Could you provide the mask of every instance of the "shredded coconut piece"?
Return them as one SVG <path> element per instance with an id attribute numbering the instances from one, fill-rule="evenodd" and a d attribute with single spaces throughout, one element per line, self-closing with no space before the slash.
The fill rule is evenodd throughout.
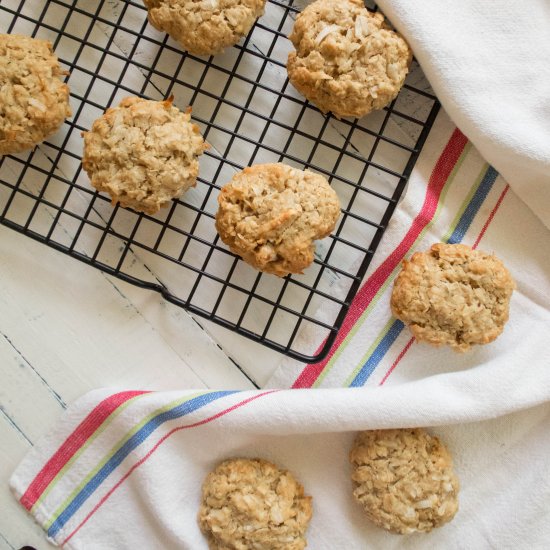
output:
<path id="1" fill-rule="evenodd" d="M 355 34 L 358 39 L 364 38 L 368 36 L 370 31 L 369 32 L 368 19 L 361 15 L 356 18 L 355 23 Z"/>
<path id="2" fill-rule="evenodd" d="M 399 76 L 399 71 L 397 65 L 394 63 L 388 65 L 387 70 L 388 77 L 395 81 L 396 80 L 398 80 Z"/>
<path id="3" fill-rule="evenodd" d="M 341 27 L 338 25 L 328 25 L 321 30 L 317 36 L 315 40 L 315 44 L 320 44 L 328 35 L 334 32 L 340 31 Z"/>
<path id="4" fill-rule="evenodd" d="M 433 508 L 432 503 L 430 499 L 425 499 L 417 503 L 417 506 L 415 506 L 419 509 L 424 509 Z"/>
<path id="5" fill-rule="evenodd" d="M 31 98 L 28 99 L 28 104 L 38 109 L 43 112 L 46 112 L 46 106 L 41 102 L 35 99 Z"/>

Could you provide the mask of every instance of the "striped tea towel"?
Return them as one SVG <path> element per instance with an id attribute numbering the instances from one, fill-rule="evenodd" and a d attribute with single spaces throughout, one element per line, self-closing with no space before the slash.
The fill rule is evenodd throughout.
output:
<path id="1" fill-rule="evenodd" d="M 393 219 L 361 289 L 353 303 L 338 340 L 326 361 L 308 366 L 285 360 L 269 385 L 283 389 L 241 392 L 207 391 L 158 392 L 98 390 L 83 397 L 67 410 L 59 427 L 28 454 L 10 480 L 14 494 L 56 544 L 81 550 L 150 548 L 204 550 L 208 547 L 196 524 L 202 478 L 221 460 L 233 456 L 261 456 L 293 471 L 314 498 L 314 515 L 308 537 L 312 550 L 399 548 L 543 548 L 550 537 L 550 485 L 549 464 L 550 374 L 547 330 L 550 325 L 550 233 L 445 116 L 440 114 L 410 181 L 409 190 Z M 499 254 L 514 275 L 519 286 L 512 299 L 510 322 L 498 341 L 463 355 L 414 343 L 405 327 L 391 317 L 388 303 L 391 286 L 403 258 L 440 240 L 466 243 Z M 347 455 L 355 430 L 391 427 L 444 426 L 436 432 L 450 444 L 463 485 L 460 513 L 451 524 L 426 536 L 396 537 L 369 525 L 352 499 Z M 533 409 L 495 420 L 460 426 L 538 405 Z M 302 333 L 301 338 L 318 346 L 316 334 Z"/>
<path id="2" fill-rule="evenodd" d="M 413 418 L 437 417 L 437 407 L 444 407 L 447 400 L 466 402 L 473 398 L 443 391 L 423 394 L 411 388 L 403 393 L 390 388 L 382 392 L 359 390 L 335 390 L 263 392 L 117 392 L 98 390 L 86 395 L 69 408 L 57 430 L 31 451 L 10 480 L 16 497 L 44 528 L 49 540 L 66 548 L 85 550 L 133 550 L 137 548 L 172 550 L 208 550 L 197 524 L 201 482 L 219 461 L 231 456 L 263 457 L 291 470 L 313 498 L 313 516 L 307 537 L 311 550 L 427 549 L 433 548 L 482 550 L 492 548 L 516 550 L 546 548 L 550 535 L 550 468 L 547 457 L 550 453 L 550 404 L 495 420 L 435 430 L 446 442 L 454 456 L 455 467 L 461 481 L 460 509 L 453 522 L 427 535 L 399 536 L 389 534 L 369 523 L 353 500 L 347 457 L 354 435 L 346 429 L 379 425 L 398 425 Z"/>

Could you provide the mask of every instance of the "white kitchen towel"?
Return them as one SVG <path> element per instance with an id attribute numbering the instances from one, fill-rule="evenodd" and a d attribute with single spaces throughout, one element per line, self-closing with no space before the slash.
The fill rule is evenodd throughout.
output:
<path id="1" fill-rule="evenodd" d="M 550 62 L 550 2 L 546 0 L 525 0 L 521 2 L 502 0 L 378 0 L 379 7 L 408 41 L 439 99 L 455 123 L 483 155 L 502 175 L 519 197 L 550 227 Z"/>
<path id="2" fill-rule="evenodd" d="M 460 509 L 453 522 L 428 534 L 401 536 L 389 534 L 371 524 L 353 500 L 348 454 L 356 428 L 466 421 L 480 412 L 500 412 L 476 398 L 479 394 L 475 387 L 445 384 L 443 377 L 430 379 L 429 383 L 369 390 L 284 390 L 276 392 L 166 392 L 152 393 L 100 390 L 88 394 L 67 409 L 58 428 L 29 453 L 10 480 L 16 497 L 44 528 L 52 542 L 78 550 L 133 550 L 140 547 L 173 550 L 207 550 L 207 542 L 198 529 L 197 518 L 202 480 L 219 461 L 234 456 L 262 457 L 292 471 L 313 498 L 313 517 L 307 537 L 311 550 L 419 549 L 429 548 L 526 550 L 546 548 L 550 535 L 550 461 L 549 404 L 491 421 L 442 427 L 432 430 L 446 442 L 454 456 L 456 470 L 461 480 Z"/>

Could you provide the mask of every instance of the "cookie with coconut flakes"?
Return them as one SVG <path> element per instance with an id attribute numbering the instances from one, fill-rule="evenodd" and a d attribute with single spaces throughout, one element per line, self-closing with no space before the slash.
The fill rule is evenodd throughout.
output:
<path id="1" fill-rule="evenodd" d="M 357 436 L 350 453 L 350 458 L 353 468 L 352 478 L 354 486 L 353 496 L 363 507 L 368 518 L 377 525 L 393 533 L 406 534 L 417 532 L 427 532 L 452 520 L 458 510 L 458 500 L 459 482 L 454 472 L 451 456 L 446 448 L 437 437 L 432 436 L 422 429 L 405 429 L 375 430 L 362 432 Z"/>
<path id="2" fill-rule="evenodd" d="M 290 81 L 298 91 L 325 113 L 331 111 L 336 117 L 361 117 L 388 104 L 396 97 L 404 82 L 412 57 L 412 52 L 404 39 L 386 25 L 383 15 L 379 13 L 371 13 L 366 9 L 362 0 L 317 0 L 304 9 L 297 18 L 289 38 L 296 49 L 288 55 L 287 69 Z"/>
<path id="3" fill-rule="evenodd" d="M 69 104 L 69 87 L 59 78 L 65 74 L 60 67 L 50 42 L 16 34 L 0 34 L 0 156 L 30 149 L 58 130 L 66 118 L 72 114 Z"/>
<path id="4" fill-rule="evenodd" d="M 240 39 L 248 34 L 254 23 L 264 12 L 266 0 L 144 0 L 148 13 L 149 22 L 157 29 L 166 32 L 187 51 L 195 55 L 210 55 L 221 53 L 224 49 L 237 43 Z"/>
<path id="5" fill-rule="evenodd" d="M 261 459 L 236 458 L 227 460 L 218 465 L 205 479 L 202 489 L 202 501 L 199 513 L 199 526 L 207 538 L 211 550 L 241 550 L 245 549 L 266 550 L 303 550 L 307 545 L 305 534 L 312 515 L 311 496 L 305 496 L 303 487 L 290 472 L 281 469 L 271 463 Z"/>
<path id="6" fill-rule="evenodd" d="M 502 332 L 509 316 L 510 299 L 515 286 L 513 278 L 500 259 L 495 256 L 462 244 L 436 243 L 428 251 L 415 253 L 409 261 L 405 260 L 401 271 L 394 284 L 391 299 L 392 314 L 407 325 L 417 340 L 437 346 L 448 345 L 456 351 L 463 352 L 468 350 L 474 345 L 486 344 L 496 339 Z"/>
<path id="7" fill-rule="evenodd" d="M 172 104 L 172 98 L 162 101 L 147 100 L 136 97 L 130 97 L 122 100 L 117 107 L 108 109 L 105 114 L 94 122 L 90 131 L 83 133 L 84 145 L 83 166 L 96 190 L 109 193 L 113 203 L 152 215 L 195 184 L 199 168 L 198 158 L 207 147 L 197 126 L 190 121 L 190 109 L 183 113 Z"/>
<path id="8" fill-rule="evenodd" d="M 340 203 L 337 195 L 323 176 L 308 170 L 300 170 L 281 163 L 253 165 L 236 174 L 231 181 L 222 188 L 218 200 L 219 206 L 216 218 L 216 228 L 222 240 L 232 251 L 258 270 L 274 274 L 281 277 L 291 273 L 300 273 L 311 264 L 314 258 L 314 241 L 328 236 L 334 228 L 340 214 Z"/>

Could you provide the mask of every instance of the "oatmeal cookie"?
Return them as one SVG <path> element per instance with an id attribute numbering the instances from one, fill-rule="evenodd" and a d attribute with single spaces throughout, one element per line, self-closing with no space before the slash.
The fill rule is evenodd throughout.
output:
<path id="1" fill-rule="evenodd" d="M 402 270 L 395 281 L 391 299 L 391 308 L 394 316 L 407 324 L 416 339 L 437 346 L 448 344 L 457 351 L 467 351 L 472 345 L 489 343 L 500 335 L 509 316 L 509 303 L 515 284 L 509 272 L 498 258 L 462 244 L 440 244 L 433 244 L 429 252 L 416 252 L 409 261 L 404 260 Z"/>
<path id="2" fill-rule="evenodd" d="M 297 18 L 292 32 L 289 37 L 296 50 L 288 55 L 287 69 L 290 81 L 298 91 L 325 113 L 330 111 L 337 117 L 361 117 L 390 103 L 397 95 L 404 82 L 412 56 L 410 48 L 401 36 L 387 27 L 380 13 L 371 13 L 365 8 L 363 0 L 317 0 L 304 9 Z"/>
<path id="3" fill-rule="evenodd" d="M 50 42 L 21 35 L 0 34 L 0 156 L 30 149 L 58 130 L 65 119 L 71 115 L 69 103 L 69 87 L 59 78 L 66 74 L 60 67 Z"/>
<path id="4" fill-rule="evenodd" d="M 264 12 L 266 0 L 144 0 L 148 13 L 149 22 L 157 29 L 168 33 L 172 38 L 180 43 L 185 50 L 195 55 L 210 55 L 220 53 L 227 47 L 236 44 L 243 36 L 247 35 L 257 18 L 261 16 Z"/>
<path id="5" fill-rule="evenodd" d="M 282 276 L 292 273 L 301 273 L 303 269 L 310 265 L 314 257 L 314 240 L 328 236 L 334 228 L 340 213 L 340 204 L 336 194 L 324 177 L 308 170 L 302 171 L 281 163 L 256 165 L 246 168 L 223 187 L 218 198 L 219 207 L 216 217 L 216 228 L 222 240 L 232 251 L 258 270 Z"/>
<path id="6" fill-rule="evenodd" d="M 198 158 L 207 147 L 196 125 L 190 122 L 190 108 L 184 113 L 172 105 L 172 97 L 162 102 L 130 97 L 122 100 L 118 107 L 107 109 L 104 115 L 95 121 L 90 131 L 83 132 L 84 144 L 83 166 L 96 190 L 109 193 L 113 203 L 152 215 L 172 199 L 179 196 L 189 188 L 195 185 L 199 167 Z"/>
<path id="7" fill-rule="evenodd" d="M 353 468 L 352 478 L 354 485 L 354 497 L 364 507 L 367 517 L 379 526 L 394 533 L 405 534 L 416 532 L 427 532 L 453 519 L 458 509 L 459 481 L 454 473 L 450 454 L 438 438 L 431 436 L 422 429 L 393 429 L 361 432 L 357 437 L 350 453 L 350 458 Z"/>
<path id="8" fill-rule="evenodd" d="M 238 458 L 224 461 L 206 477 L 202 489 L 202 501 L 198 519 L 201 530 L 207 536 L 211 550 L 243 550 L 247 549 L 266 550 L 301 550 L 307 546 L 305 534 L 312 515 L 311 497 L 304 495 L 303 487 L 288 471 L 282 470 L 273 464 L 261 459 L 250 459 Z"/>

